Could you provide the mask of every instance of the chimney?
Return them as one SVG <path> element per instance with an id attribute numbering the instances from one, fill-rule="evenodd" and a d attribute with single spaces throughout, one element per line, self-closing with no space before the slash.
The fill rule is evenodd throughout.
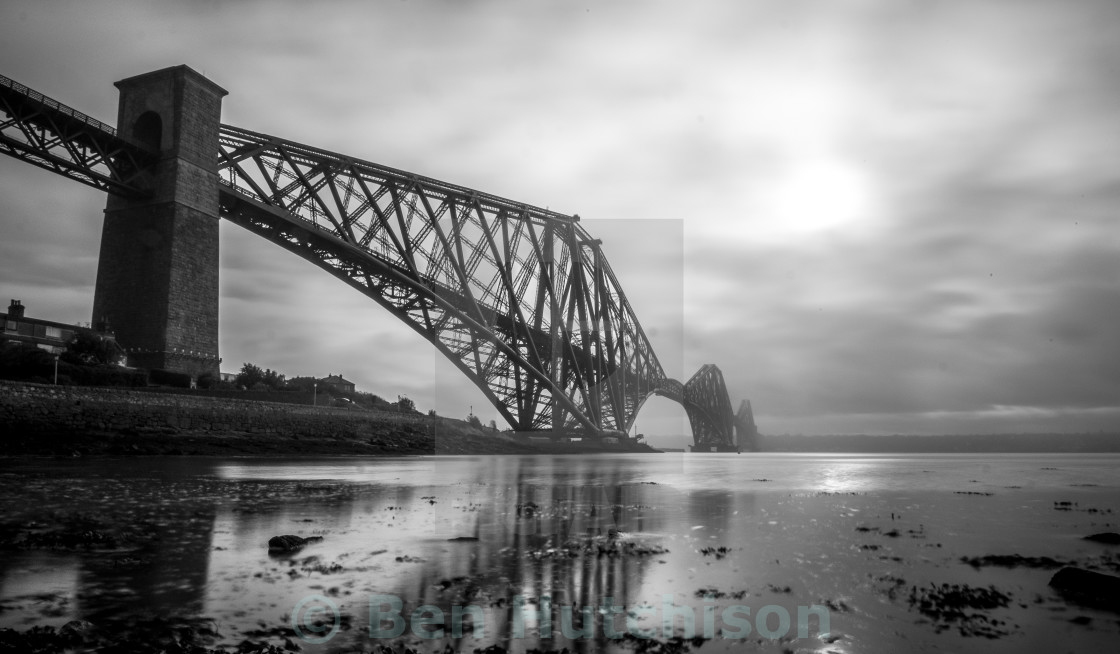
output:
<path id="1" fill-rule="evenodd" d="M 8 311 L 8 318 L 24 318 L 24 309 L 25 309 L 20 300 L 12 299 Z"/>

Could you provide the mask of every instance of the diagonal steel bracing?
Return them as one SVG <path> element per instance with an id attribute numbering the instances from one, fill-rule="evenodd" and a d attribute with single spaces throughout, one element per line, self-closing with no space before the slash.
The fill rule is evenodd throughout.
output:
<path id="1" fill-rule="evenodd" d="M 695 445 L 705 451 L 714 446 L 732 446 L 735 442 L 735 419 L 722 373 L 718 367 L 710 363 L 701 367 L 684 386 L 684 405 L 692 427 Z"/>
<path id="2" fill-rule="evenodd" d="M 584 230 L 577 218 L 240 128 L 223 125 L 220 138 L 223 216 L 290 249 L 357 287 L 424 335 L 478 385 L 515 429 L 628 429 L 640 401 L 667 378 L 597 241 Z"/>
<path id="3" fill-rule="evenodd" d="M 6 77 L 0 75 L 0 152 L 105 191 L 125 195 L 145 197 L 149 192 L 150 178 L 146 171 L 156 162 L 158 155 L 118 137 L 114 129 Z"/>

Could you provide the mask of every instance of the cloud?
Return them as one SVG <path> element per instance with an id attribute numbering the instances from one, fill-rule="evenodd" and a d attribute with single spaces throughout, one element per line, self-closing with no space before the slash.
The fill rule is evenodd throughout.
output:
<path id="1" fill-rule="evenodd" d="M 229 90 L 223 121 L 580 216 L 603 248 L 669 373 L 686 378 L 704 362 L 721 366 L 736 400 L 750 396 L 760 423 L 799 432 L 822 429 L 922 431 L 939 424 L 993 428 L 1003 425 L 1098 425 L 1116 404 L 1118 351 L 1107 330 L 1116 323 L 1120 234 L 1113 225 L 1120 195 L 1120 87 L 1113 83 L 1120 54 L 1112 29 L 1120 7 L 1108 0 L 941 3 L 863 1 L 834 5 L 804 2 L 612 3 L 583 7 L 553 3 L 332 3 L 330 11 L 304 3 L 13 3 L 0 33 L 1 72 L 106 121 L 116 114 L 115 79 L 186 62 Z M 483 401 L 415 332 L 315 267 L 230 225 L 222 226 L 222 353 L 228 363 L 249 361 L 295 375 L 340 372 L 391 400 L 398 391 L 457 416 Z M 13 160 L 0 160 L 0 255 L 9 295 L 21 295 L 35 314 L 68 321 L 89 319 L 103 196 Z"/>

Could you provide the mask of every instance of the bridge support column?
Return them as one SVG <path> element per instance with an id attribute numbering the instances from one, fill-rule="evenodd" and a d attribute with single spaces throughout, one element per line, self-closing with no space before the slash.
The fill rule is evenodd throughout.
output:
<path id="1" fill-rule="evenodd" d="M 189 373 L 193 376 L 218 372 L 219 220 L 217 159 L 221 102 L 227 92 L 187 66 L 176 66 L 119 81 L 118 135 L 160 153 L 154 173 L 153 196 L 143 200 L 131 200 L 110 195 L 106 205 L 94 301 L 93 322 L 107 323 L 129 354 L 130 365 Z"/>

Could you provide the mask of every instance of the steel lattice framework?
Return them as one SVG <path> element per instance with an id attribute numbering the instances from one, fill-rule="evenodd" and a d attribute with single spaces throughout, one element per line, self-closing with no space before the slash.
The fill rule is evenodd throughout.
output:
<path id="1" fill-rule="evenodd" d="M 667 377 L 600 246 L 574 217 L 264 134 L 222 124 L 218 156 L 220 174 L 219 205 L 223 217 L 312 262 L 367 295 L 425 337 L 477 385 L 515 430 L 627 431 L 645 399 L 656 393 L 680 402 L 688 413 L 698 447 L 733 446 L 735 419 L 720 370 L 706 365 L 686 384 Z M 112 128 L 0 76 L 0 151 L 111 193 L 144 198 L 146 170 L 158 157 L 117 134 Z"/>
<path id="2" fill-rule="evenodd" d="M 695 445 L 698 449 L 707 450 L 726 446 L 734 442 L 734 417 L 722 373 L 718 367 L 712 364 L 706 364 L 684 385 L 684 406 L 692 427 Z"/>
<path id="3" fill-rule="evenodd" d="M 6 116 L 0 123 L 0 152 L 105 191 L 142 197 L 148 194 L 149 179 L 145 170 L 155 163 L 157 155 L 118 137 L 113 128 L 57 102 L 0 74 L 0 111 Z"/>
<path id="4" fill-rule="evenodd" d="M 584 230 L 577 218 L 277 138 L 225 125 L 221 126 L 221 178 L 231 192 L 222 193 L 223 216 L 292 250 L 366 293 L 426 337 L 479 386 L 513 427 L 520 430 L 577 427 L 626 430 L 639 401 L 665 381 L 665 374 L 597 241 Z"/>

